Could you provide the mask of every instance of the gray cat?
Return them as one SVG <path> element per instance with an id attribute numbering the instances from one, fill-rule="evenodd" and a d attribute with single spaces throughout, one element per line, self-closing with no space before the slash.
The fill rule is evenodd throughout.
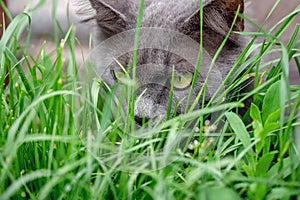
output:
<path id="1" fill-rule="evenodd" d="M 170 91 L 173 91 L 171 110 L 173 114 L 180 114 L 184 112 L 188 102 L 188 98 L 194 75 L 199 51 L 200 33 L 200 17 L 199 0 L 145 0 L 139 42 L 139 47 L 137 59 L 136 78 L 138 85 L 136 92 L 137 99 L 134 110 L 136 123 L 140 125 L 144 122 L 164 119 L 168 110 Z M 207 90 L 204 100 L 209 101 L 213 94 L 231 69 L 234 63 L 244 48 L 243 38 L 234 31 L 244 31 L 244 22 L 242 18 L 238 17 L 233 25 L 238 9 L 242 15 L 244 8 L 244 0 L 203 0 L 203 30 L 202 34 L 203 42 L 202 57 L 200 72 L 194 86 L 190 100 L 195 100 L 204 83 L 207 76 L 211 76 L 208 81 Z M 116 38 L 101 45 L 106 47 L 93 56 L 100 60 L 96 68 L 103 67 L 103 61 L 108 67 L 104 70 L 100 70 L 102 78 L 110 85 L 120 81 L 125 76 L 122 67 L 123 66 L 129 70 L 132 65 L 133 49 L 133 41 L 140 4 L 139 0 L 118 1 L 114 0 L 89 0 L 92 7 L 96 13 L 93 17 L 100 30 L 99 34 L 103 35 L 107 38 Z M 210 74 L 208 73 L 211 61 L 232 26 L 233 28 L 226 43 L 216 61 Z M 111 49 L 124 49 L 113 55 L 119 62 L 105 62 L 108 56 L 100 56 L 100 52 L 106 54 Z M 200 100 L 196 107 L 201 105 Z"/>

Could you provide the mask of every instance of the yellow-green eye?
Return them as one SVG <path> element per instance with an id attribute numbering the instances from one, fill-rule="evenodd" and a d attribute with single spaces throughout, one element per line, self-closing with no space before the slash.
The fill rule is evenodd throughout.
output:
<path id="1" fill-rule="evenodd" d="M 113 69 L 112 72 L 115 80 L 122 84 L 124 84 L 130 86 L 136 86 L 136 82 L 132 80 L 130 76 L 126 71 L 125 69 Z"/>
<path id="2" fill-rule="evenodd" d="M 192 82 L 193 78 L 193 74 L 189 72 L 186 72 L 180 75 L 175 75 L 174 78 L 174 83 L 173 81 L 174 88 L 179 89 L 184 89 L 190 86 Z"/>
<path id="3" fill-rule="evenodd" d="M 125 76 L 125 72 L 121 69 L 114 69 L 113 72 L 114 76 L 116 80 L 120 80 L 124 78 Z"/>

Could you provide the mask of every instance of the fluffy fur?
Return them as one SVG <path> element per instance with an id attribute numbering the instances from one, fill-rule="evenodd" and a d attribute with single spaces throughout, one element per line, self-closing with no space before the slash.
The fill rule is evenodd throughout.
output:
<path id="1" fill-rule="evenodd" d="M 221 73 L 224 79 L 242 51 L 244 42 L 242 37 L 234 32 L 235 31 L 244 31 L 244 20 L 238 16 L 234 25 L 233 23 L 238 10 L 242 15 L 244 11 L 244 0 L 203 0 L 203 48 L 212 57 L 214 56 L 232 26 L 233 31 L 230 35 L 228 40 L 217 60 L 215 66 Z M 171 67 L 175 66 L 178 73 L 183 73 L 187 71 L 191 72 L 195 69 L 188 62 L 173 53 L 158 49 L 144 49 L 139 51 L 138 58 L 138 66 L 152 62 L 152 66 L 141 70 L 137 69 L 137 78 L 141 87 L 137 90 L 137 94 L 140 94 L 147 88 L 146 92 L 141 99 L 139 104 L 135 110 L 136 119 L 140 119 L 144 117 L 148 120 L 155 120 L 159 117 L 166 114 L 169 94 L 169 88 L 156 84 L 143 82 L 143 80 L 150 80 L 149 76 L 158 78 L 160 74 L 169 76 Z M 200 17 L 199 0 L 145 0 L 144 11 L 142 23 L 142 27 L 154 27 L 168 29 L 182 33 L 191 38 L 196 42 L 200 41 Z M 94 16 L 86 18 L 89 20 L 95 20 L 100 31 L 107 39 L 124 31 L 134 29 L 136 25 L 140 0 L 119 1 L 115 0 L 89 0 L 91 6 L 95 13 Z M 177 111 L 179 115 L 184 109 L 186 102 L 181 100 L 186 98 L 190 89 L 188 87 L 186 90 L 174 91 L 174 102 L 182 101 L 183 102 Z M 124 66 L 128 65 L 133 52 L 129 52 L 117 58 Z M 195 96 L 200 89 L 205 78 L 200 76 L 197 81 L 196 87 L 194 93 Z M 108 73 L 104 79 L 111 83 L 117 81 Z M 176 43 L 176 38 L 171 38 L 170 41 L 165 41 L 171 45 Z M 162 69 L 153 65 L 160 65 L 167 66 L 170 68 Z M 150 41 L 155 40 L 155 38 L 146 38 L 145 40 Z"/>

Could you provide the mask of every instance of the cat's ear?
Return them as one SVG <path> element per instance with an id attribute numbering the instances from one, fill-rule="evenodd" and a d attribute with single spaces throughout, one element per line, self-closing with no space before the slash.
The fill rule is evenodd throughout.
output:
<path id="1" fill-rule="evenodd" d="M 96 11 L 96 16 L 94 17 L 96 20 L 98 25 L 107 36 L 111 36 L 118 33 L 123 31 L 126 30 L 127 25 L 130 20 L 133 20 L 134 16 L 131 12 L 131 8 L 133 3 L 129 1 L 125 3 L 123 1 L 115 0 L 90 0 L 91 5 Z"/>
<path id="2" fill-rule="evenodd" d="M 238 12 L 243 15 L 244 9 L 244 0 L 203 0 L 203 26 L 209 28 L 220 35 L 225 36 L 229 31 L 231 27 Z M 200 8 L 193 13 L 186 19 L 184 24 L 185 28 L 190 28 L 191 30 L 195 30 L 199 28 L 200 20 Z M 244 21 L 241 17 L 237 17 L 237 18 L 233 27 L 233 31 L 244 31 Z"/>

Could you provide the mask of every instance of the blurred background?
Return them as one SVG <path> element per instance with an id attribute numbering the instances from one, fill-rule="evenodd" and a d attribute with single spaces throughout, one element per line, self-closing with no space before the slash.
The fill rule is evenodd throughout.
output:
<path id="1" fill-rule="evenodd" d="M 265 20 L 269 12 L 272 8 L 276 0 L 246 0 L 246 15 L 257 24 L 262 26 L 266 29 L 268 29 L 278 22 L 284 16 L 292 11 L 300 4 L 300 0 L 282 0 L 268 20 L 266 22 Z M 39 50 L 39 46 L 45 41 L 47 40 L 47 47 L 50 51 L 55 49 L 55 45 L 51 41 L 53 33 L 52 10 L 52 0 L 46 0 L 46 4 L 32 16 L 32 37 L 33 35 L 32 50 L 33 54 Z M 88 48 L 90 33 L 94 31 L 91 23 L 80 23 L 80 16 L 76 15 L 76 11 L 79 6 L 78 0 L 57 0 L 59 5 L 57 9 L 57 19 L 65 30 L 67 30 L 68 24 L 67 15 L 69 15 L 70 20 L 76 27 L 77 36 L 83 47 L 85 54 L 88 55 Z M 28 0 L 6 0 L 10 11 L 14 16 L 21 12 L 27 4 Z M 296 24 L 300 22 L 300 16 L 299 14 L 290 26 L 281 39 L 283 42 L 287 43 L 294 30 Z M 291 64 L 290 72 L 291 82 L 294 84 L 300 84 L 300 77 L 294 61 Z M 81 65 L 82 59 L 81 50 L 78 48 L 77 62 Z M 250 26 L 246 26 L 246 31 L 255 31 L 256 29 Z M 33 0 L 33 4 L 39 1 L 37 0 Z M 89 0 L 80 0 L 82 2 Z"/>
<path id="2" fill-rule="evenodd" d="M 268 30 L 277 23 L 285 16 L 293 11 L 296 7 L 300 5 L 300 0 L 281 0 L 276 8 L 272 14 L 267 21 L 265 20 L 268 15 L 270 11 L 273 7 L 277 0 L 245 0 L 248 5 L 248 10 L 246 7 L 246 15 L 251 19 L 257 24 L 264 27 L 264 29 Z M 300 14 L 298 14 L 295 19 L 292 23 L 284 33 L 281 39 L 285 44 L 287 44 L 294 31 L 296 24 L 300 25 Z M 290 62 L 290 79 L 292 84 L 296 84 L 300 85 L 300 78 L 298 70 L 294 61 Z M 245 28 L 249 31 L 255 31 L 258 29 L 248 26 Z M 300 35 L 298 35 L 298 39 L 300 39 Z M 273 57 L 277 57 L 274 54 Z"/>

